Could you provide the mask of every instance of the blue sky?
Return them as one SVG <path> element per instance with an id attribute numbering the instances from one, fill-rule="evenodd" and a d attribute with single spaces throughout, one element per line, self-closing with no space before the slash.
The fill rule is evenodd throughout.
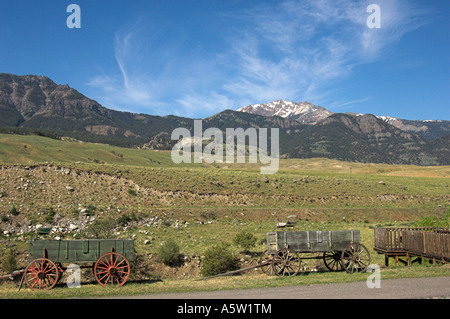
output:
<path id="1" fill-rule="evenodd" d="M 307 101 L 335 112 L 358 112 L 412 119 L 450 119 L 449 103 L 450 99 L 450 0 L 290 0 L 286 1 L 270 0 L 135 0 L 131 1 L 75 0 L 0 0 L 0 72 L 45 75 L 59 84 L 67 84 L 108 108 L 155 115 L 174 115 L 203 118 L 227 109 L 237 109 L 242 106 L 282 99 L 298 102 Z M 67 6 L 73 3 L 81 7 L 81 29 L 69 29 L 65 23 L 70 14 L 66 12 Z M 370 14 L 366 10 L 369 4 L 378 4 L 381 11 L 381 28 L 368 29 L 366 21 Z"/>

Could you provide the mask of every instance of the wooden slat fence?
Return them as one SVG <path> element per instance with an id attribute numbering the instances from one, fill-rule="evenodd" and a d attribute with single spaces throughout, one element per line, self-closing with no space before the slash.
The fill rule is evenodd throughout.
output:
<path id="1" fill-rule="evenodd" d="M 391 252 L 404 251 L 403 242 L 403 235 L 404 231 L 410 230 L 419 231 L 425 231 L 423 232 L 433 231 L 433 228 L 427 227 L 416 227 L 412 228 L 375 228 L 374 233 L 374 245 L 376 250 L 387 252 Z"/>
<path id="2" fill-rule="evenodd" d="M 430 258 L 434 258 L 438 260 L 449 261 L 450 259 L 450 232 L 428 232 L 408 230 L 409 231 L 404 231 L 403 235 L 404 249 L 409 253 L 420 256 Z"/>
<path id="3" fill-rule="evenodd" d="M 450 229 L 423 227 L 419 228 L 376 228 L 374 231 L 374 249 L 379 253 L 392 255 L 402 255 L 407 254 L 444 261 L 450 261 Z"/>

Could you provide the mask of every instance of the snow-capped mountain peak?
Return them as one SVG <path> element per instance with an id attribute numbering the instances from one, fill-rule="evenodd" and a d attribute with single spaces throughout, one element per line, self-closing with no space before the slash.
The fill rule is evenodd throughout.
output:
<path id="1" fill-rule="evenodd" d="M 308 124 L 315 124 L 316 122 L 329 116 L 333 113 L 324 108 L 305 101 L 298 103 L 280 99 L 275 101 L 263 104 L 248 105 L 237 110 L 237 111 L 266 116 L 279 116 L 285 118 L 291 118 L 295 119 L 301 123 Z"/>

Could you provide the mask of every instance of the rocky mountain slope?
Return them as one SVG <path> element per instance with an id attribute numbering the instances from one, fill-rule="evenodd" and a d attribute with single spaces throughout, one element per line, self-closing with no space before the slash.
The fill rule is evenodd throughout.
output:
<path id="1" fill-rule="evenodd" d="M 297 103 L 280 100 L 265 104 L 257 104 L 245 107 L 237 111 L 226 110 L 203 120 L 203 131 L 209 127 L 226 128 L 275 127 L 280 129 L 280 153 L 285 157 L 303 158 L 316 157 L 324 157 L 348 161 L 427 165 L 450 165 L 450 145 L 449 141 L 450 121 L 410 121 L 372 115 L 332 113 L 324 108 L 305 102 Z M 110 110 L 66 85 L 58 85 L 45 76 L 0 74 L 0 131 L 10 133 L 34 133 L 56 137 L 66 136 L 90 142 L 100 142 L 114 145 L 155 149 L 171 149 L 175 141 L 171 141 L 170 135 L 175 128 L 184 127 L 192 131 L 194 119 L 171 116 L 163 117 Z"/>
<path id="2" fill-rule="evenodd" d="M 45 131 L 50 130 L 58 135 L 69 136 L 83 140 L 116 144 L 126 144 L 122 146 L 140 145 L 160 132 L 172 132 L 174 125 L 180 126 L 188 125 L 192 120 L 174 116 L 164 117 L 115 111 L 104 107 L 97 102 L 83 95 L 67 85 L 56 85 L 49 77 L 30 75 L 20 76 L 9 74 L 0 74 L 0 127 L 15 127 Z"/>
<path id="3" fill-rule="evenodd" d="M 308 127 L 287 139 L 286 152 L 287 156 L 297 158 L 323 157 L 332 158 L 339 158 L 340 160 L 379 163 L 400 164 L 405 163 L 423 165 L 450 165 L 448 158 L 450 154 L 450 144 L 444 138 L 428 139 L 399 129 L 372 115 L 353 116 L 346 114 L 335 114 L 316 124 Z"/>

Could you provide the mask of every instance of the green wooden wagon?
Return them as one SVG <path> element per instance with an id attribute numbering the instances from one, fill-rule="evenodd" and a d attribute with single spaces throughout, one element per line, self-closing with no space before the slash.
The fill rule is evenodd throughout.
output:
<path id="1" fill-rule="evenodd" d="M 295 275 L 300 271 L 302 258 L 301 259 L 299 254 L 305 253 L 318 255 L 305 257 L 303 259 L 322 259 L 326 267 L 331 271 L 337 271 L 344 270 L 350 273 L 365 271 L 370 264 L 370 254 L 366 247 L 360 243 L 360 230 L 338 230 L 336 231 L 287 231 L 271 232 L 267 233 L 267 250 L 261 255 L 260 262 L 262 271 L 268 274 L 284 276 L 290 276 Z"/>
<path id="2" fill-rule="evenodd" d="M 130 261 L 135 260 L 134 244 L 134 240 L 124 239 L 89 239 L 85 240 L 43 240 L 31 241 L 29 244 L 29 263 L 25 270 L 24 277 L 25 283 L 32 289 L 50 289 L 54 287 L 63 273 L 67 269 L 63 264 L 69 263 L 79 265 L 80 268 L 92 268 L 97 282 L 103 286 L 122 286 L 128 279 L 130 275 Z"/>

